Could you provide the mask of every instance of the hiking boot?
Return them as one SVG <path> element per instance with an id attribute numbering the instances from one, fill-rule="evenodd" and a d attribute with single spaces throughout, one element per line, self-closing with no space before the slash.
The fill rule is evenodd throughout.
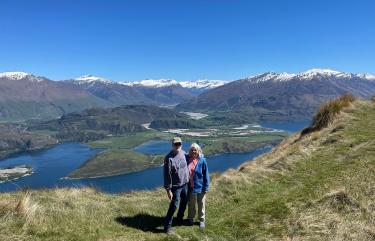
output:
<path id="1" fill-rule="evenodd" d="M 205 229 L 205 222 L 204 221 L 200 221 L 199 226 L 200 229 Z"/>

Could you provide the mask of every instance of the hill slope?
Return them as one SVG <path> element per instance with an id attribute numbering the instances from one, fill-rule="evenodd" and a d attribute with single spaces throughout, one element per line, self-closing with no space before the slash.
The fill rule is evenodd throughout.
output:
<path id="1" fill-rule="evenodd" d="M 214 174 L 212 188 L 207 197 L 207 229 L 201 233 L 197 227 L 176 227 L 176 234 L 169 236 L 159 234 L 168 203 L 164 190 L 148 191 L 114 195 L 100 193 L 91 189 L 59 189 L 36 191 L 31 191 L 27 194 L 20 192 L 0 194 L 0 239 L 7 240 L 180 240 L 343 240 L 373 240 L 375 236 L 375 200 L 375 141 L 374 121 L 375 117 L 375 103 L 367 101 L 356 101 L 340 113 L 328 127 L 302 136 L 298 132 L 284 141 L 271 152 L 245 164 L 237 170 L 231 170 L 220 176 Z"/>
<path id="2" fill-rule="evenodd" d="M 170 120 L 182 120 L 188 118 L 185 114 L 176 112 L 176 111 L 170 109 L 153 106 L 141 105 L 127 105 L 111 108 L 95 108 L 87 109 L 82 111 L 69 113 L 60 117 L 60 118 L 42 122 L 30 122 L 29 128 L 35 130 L 42 130 L 57 131 L 57 138 L 64 140 L 73 140 L 84 141 L 100 139 L 104 138 L 107 135 L 119 135 L 127 133 L 137 132 L 147 130 L 142 124 L 150 123 L 159 119 L 163 120 L 168 118 Z"/>
<path id="3" fill-rule="evenodd" d="M 41 149 L 57 144 L 57 140 L 51 136 L 33 133 L 26 131 L 26 127 L 22 125 L 13 124 L 5 123 L 0 123 L 0 158 L 4 158 L 7 155 L 19 152 L 36 150 Z"/>
<path id="4" fill-rule="evenodd" d="M 138 104 L 156 104 L 147 98 L 141 93 L 135 89 L 129 86 L 102 78 L 90 75 L 86 75 L 72 80 L 68 80 L 64 82 L 71 83 L 79 89 L 89 92 L 94 95 L 100 98 L 112 103 L 117 106 L 119 105 Z"/>

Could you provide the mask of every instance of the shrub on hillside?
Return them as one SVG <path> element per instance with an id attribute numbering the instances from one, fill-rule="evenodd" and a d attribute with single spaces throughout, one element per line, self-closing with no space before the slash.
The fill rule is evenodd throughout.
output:
<path id="1" fill-rule="evenodd" d="M 327 102 L 321 105 L 318 111 L 313 118 L 311 126 L 308 127 L 304 129 L 301 133 L 302 136 L 312 132 L 320 130 L 328 126 L 334 119 L 336 115 L 340 113 L 340 111 L 346 107 L 347 107 L 356 99 L 352 94 L 348 93 L 347 93 L 333 100 Z"/>

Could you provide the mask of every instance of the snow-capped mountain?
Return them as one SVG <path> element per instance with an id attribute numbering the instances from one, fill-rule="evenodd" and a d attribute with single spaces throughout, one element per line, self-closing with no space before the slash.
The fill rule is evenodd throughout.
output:
<path id="1" fill-rule="evenodd" d="M 188 81 L 183 81 L 179 82 L 184 88 L 199 89 L 212 89 L 223 85 L 229 82 L 230 81 L 218 80 L 214 80 L 202 79 L 204 80 Z"/>
<path id="2" fill-rule="evenodd" d="M 177 104 L 187 100 L 204 92 L 227 83 L 226 81 L 216 80 L 208 80 L 186 81 L 179 82 L 179 81 L 172 79 L 148 79 L 137 81 L 133 81 L 121 82 L 109 80 L 108 79 L 91 75 L 86 75 L 68 81 L 81 88 L 101 98 L 120 104 L 134 104 L 138 103 L 149 104 L 159 104 L 166 105 Z"/>
<path id="3" fill-rule="evenodd" d="M 141 104 L 155 104 L 147 98 L 141 93 L 132 86 L 130 85 L 125 85 L 121 82 L 113 81 L 102 77 L 98 77 L 93 75 L 86 75 L 73 79 L 64 81 L 71 84 L 82 90 L 86 91 L 115 105 Z"/>
<path id="4" fill-rule="evenodd" d="M 121 82 L 125 85 L 134 87 L 139 89 L 153 96 L 158 94 L 151 92 L 157 92 L 161 93 L 164 92 L 166 96 L 167 100 L 169 93 L 173 93 L 177 94 L 176 98 L 175 103 L 178 103 L 191 98 L 209 90 L 223 85 L 229 82 L 228 81 L 218 80 L 209 80 L 183 81 L 177 81 L 173 79 L 148 79 L 144 80 L 131 82 Z"/>
<path id="5" fill-rule="evenodd" d="M 154 102 L 159 103 L 165 105 L 177 104 L 187 100 L 195 96 L 189 89 L 182 87 L 178 81 L 171 79 L 148 79 L 144 80 L 124 83 L 123 84 L 130 86 L 135 89 L 141 93 L 146 97 Z"/>
<path id="6" fill-rule="evenodd" d="M 123 85 L 132 86 L 140 86 L 154 88 L 159 88 L 176 85 L 180 85 L 179 84 L 176 80 L 170 79 L 148 79 L 144 80 L 131 82 L 119 82 L 123 84 Z"/>
<path id="7" fill-rule="evenodd" d="M 176 80 L 166 79 L 159 79 L 157 80 L 149 79 L 131 82 L 121 82 L 109 80 L 108 79 L 91 75 L 87 75 L 70 80 L 66 80 L 81 89 L 89 92 L 97 96 L 117 105 L 138 104 L 169 105 L 179 103 L 193 97 L 194 95 L 180 85 Z"/>
<path id="8" fill-rule="evenodd" d="M 343 79 L 360 78 L 364 80 L 375 80 L 375 76 L 367 73 L 355 74 L 346 72 L 342 72 L 329 69 L 312 69 L 305 72 L 297 73 L 289 73 L 283 72 L 281 73 L 269 72 L 254 76 L 249 77 L 244 79 L 246 80 L 257 83 L 269 81 L 288 81 L 294 79 L 307 80 L 311 80 L 320 78 L 341 78 Z"/>
<path id="9" fill-rule="evenodd" d="M 112 105 L 104 100 L 93 95 L 86 91 L 80 90 L 75 86 L 63 81 L 53 81 L 47 78 L 38 76 L 23 72 L 5 72 L 0 74 L 0 120 L 19 120 L 33 118 L 48 118 L 55 117 L 68 112 L 82 110 L 91 107 L 106 107 Z"/>
<path id="10" fill-rule="evenodd" d="M 92 84 L 100 82 L 100 83 L 111 84 L 115 82 L 104 78 L 91 75 L 85 75 L 74 79 L 74 81 L 78 84 Z"/>
<path id="11" fill-rule="evenodd" d="M 131 82 L 121 82 L 122 84 L 130 86 L 139 86 L 148 87 L 159 88 L 163 87 L 176 85 L 180 85 L 184 88 L 191 89 L 204 89 L 206 90 L 218 87 L 227 83 L 228 83 L 228 81 L 218 80 L 211 80 L 203 79 L 205 80 L 185 81 L 177 81 L 173 79 L 148 79 L 144 80 Z"/>
<path id="12" fill-rule="evenodd" d="M 38 76 L 23 72 L 8 72 L 0 73 L 0 118 L 17 118 L 25 116 L 29 117 L 40 116 L 38 113 L 50 112 L 50 114 L 42 114 L 42 116 L 51 116 L 88 107 L 115 106 L 133 104 L 160 105 L 170 105 L 179 104 L 178 109 L 187 111 L 239 110 L 243 109 L 256 111 L 255 115 L 270 116 L 278 116 L 282 119 L 296 116 L 309 118 L 322 101 L 333 98 L 343 93 L 350 92 L 357 96 L 366 98 L 375 95 L 375 76 L 367 73 L 358 74 L 325 69 L 314 69 L 299 73 L 281 73 L 269 72 L 235 81 L 212 80 L 180 81 L 172 79 L 149 79 L 131 82 L 119 82 L 92 75 L 87 75 L 64 81 L 53 81 L 47 78 Z M 14 101 L 20 108 L 13 108 L 8 105 L 9 101 Z M 22 110 L 30 110 L 29 114 Z"/>
<path id="13" fill-rule="evenodd" d="M 177 106 L 178 109 L 185 111 L 197 111 L 234 110 L 244 113 L 250 110 L 252 111 L 246 115 L 253 115 L 262 120 L 279 119 L 294 119 L 303 118 L 310 119 L 311 116 L 322 102 L 336 97 L 339 95 L 349 92 L 356 96 L 364 98 L 372 97 L 375 93 L 375 77 L 370 74 L 361 74 L 342 72 L 326 69 L 313 69 L 305 72 L 297 73 L 278 73 L 270 72 L 234 81 L 210 90 L 201 94 L 194 99 L 188 101 Z"/>
<path id="14" fill-rule="evenodd" d="M 113 81 L 102 77 L 98 77 L 93 75 L 85 75 L 80 77 L 70 80 L 71 81 L 78 85 L 94 85 L 98 83 L 103 84 L 120 84 L 125 86 L 134 87 L 159 88 L 163 88 L 173 86 L 180 86 L 186 89 L 190 89 L 193 91 L 199 91 L 201 93 L 207 90 L 215 88 L 225 84 L 230 81 L 216 80 L 209 80 L 207 79 L 191 81 L 179 81 L 172 79 L 148 79 L 137 81 L 123 81 L 125 82 L 117 81 Z"/>
<path id="15" fill-rule="evenodd" d="M 40 82 L 45 80 L 47 78 L 36 76 L 35 76 L 31 74 L 24 72 L 2 72 L 4 73 L 0 73 L 0 79 L 14 80 L 18 80 L 27 79 L 28 81 L 35 82 Z"/>

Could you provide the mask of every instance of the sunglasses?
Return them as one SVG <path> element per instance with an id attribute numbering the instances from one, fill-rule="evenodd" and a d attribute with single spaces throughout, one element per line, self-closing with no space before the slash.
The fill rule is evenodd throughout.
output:
<path id="1" fill-rule="evenodd" d="M 174 146 L 181 146 L 181 143 L 177 142 L 178 143 L 173 143 Z"/>

